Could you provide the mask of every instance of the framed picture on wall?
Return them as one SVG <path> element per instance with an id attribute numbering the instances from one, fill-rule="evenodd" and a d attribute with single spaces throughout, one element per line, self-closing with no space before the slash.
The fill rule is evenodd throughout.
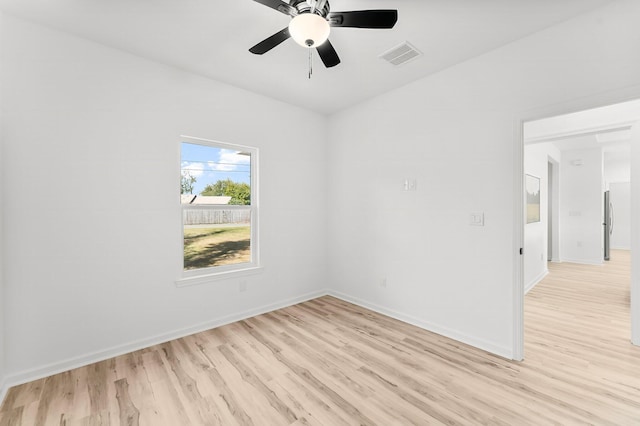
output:
<path id="1" fill-rule="evenodd" d="M 540 178 L 526 174 L 525 177 L 526 205 L 526 212 L 527 224 L 531 223 L 540 222 Z"/>

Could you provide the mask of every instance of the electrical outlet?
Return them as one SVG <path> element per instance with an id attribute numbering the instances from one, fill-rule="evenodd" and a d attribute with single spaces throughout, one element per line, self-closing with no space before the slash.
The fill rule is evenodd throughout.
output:
<path id="1" fill-rule="evenodd" d="M 475 226 L 484 226 L 484 212 L 472 212 L 470 215 L 470 225 Z"/>
<path id="2" fill-rule="evenodd" d="M 245 292 L 247 289 L 247 282 L 243 280 L 239 282 L 239 291 L 241 292 Z"/>

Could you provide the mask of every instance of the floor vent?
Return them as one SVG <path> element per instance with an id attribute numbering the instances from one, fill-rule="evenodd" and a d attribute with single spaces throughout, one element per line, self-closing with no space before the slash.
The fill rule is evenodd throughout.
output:
<path id="1" fill-rule="evenodd" d="M 405 41 L 399 45 L 387 51 L 380 55 L 380 58 L 385 60 L 390 63 L 396 66 L 406 63 L 416 58 L 421 55 L 421 52 L 408 42 Z"/>

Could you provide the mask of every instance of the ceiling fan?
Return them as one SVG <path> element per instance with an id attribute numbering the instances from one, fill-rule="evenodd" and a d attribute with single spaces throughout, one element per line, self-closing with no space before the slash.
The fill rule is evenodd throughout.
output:
<path id="1" fill-rule="evenodd" d="M 393 28 L 397 20 L 397 10 L 364 10 L 341 12 L 330 12 L 329 0 L 291 0 L 287 2 L 279 0 L 253 0 L 291 17 L 289 26 L 262 41 L 249 49 L 251 53 L 261 55 L 269 51 L 291 37 L 300 45 L 310 49 L 315 47 L 324 65 L 328 68 L 340 64 L 340 58 L 328 39 L 331 27 L 348 27 L 357 28 L 388 29 Z"/>

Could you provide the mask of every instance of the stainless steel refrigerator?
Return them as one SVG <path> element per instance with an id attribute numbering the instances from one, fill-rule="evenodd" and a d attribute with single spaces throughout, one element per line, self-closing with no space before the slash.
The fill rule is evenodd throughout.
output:
<path id="1" fill-rule="evenodd" d="M 604 191 L 604 220 L 603 224 L 604 228 L 604 260 L 610 260 L 610 242 L 613 230 L 613 206 L 610 197 L 610 191 Z"/>

